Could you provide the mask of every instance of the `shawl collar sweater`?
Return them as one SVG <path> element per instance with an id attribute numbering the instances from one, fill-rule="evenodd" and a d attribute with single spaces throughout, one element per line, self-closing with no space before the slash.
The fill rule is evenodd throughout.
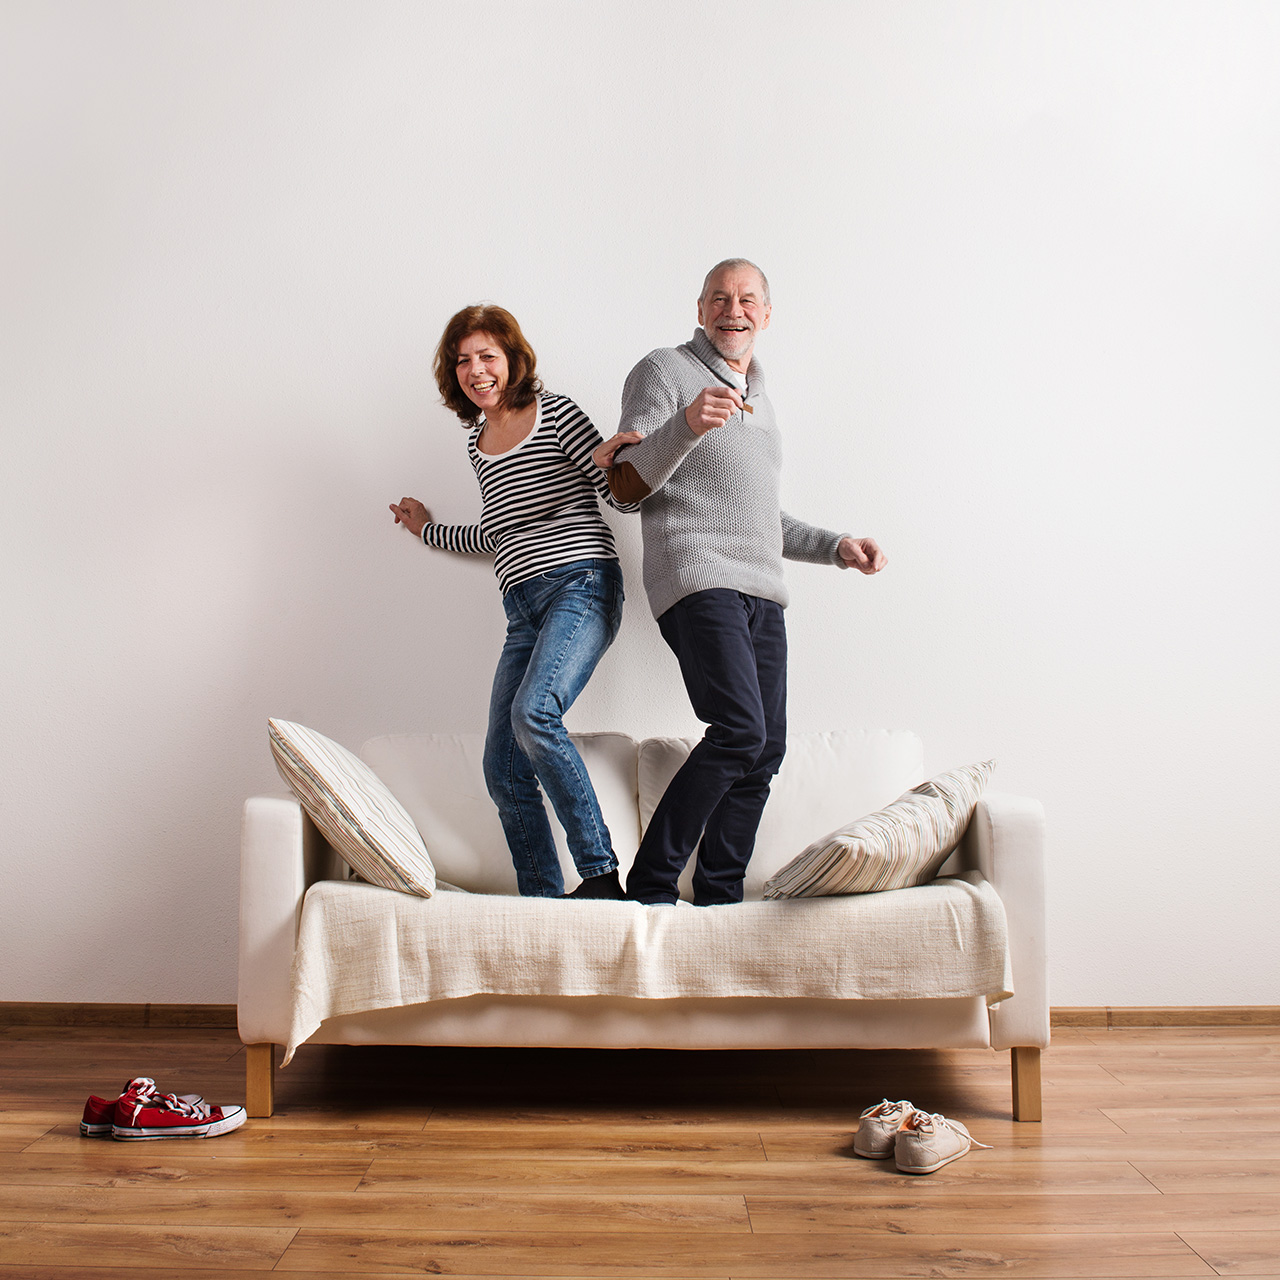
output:
<path id="1" fill-rule="evenodd" d="M 655 619 L 684 597 L 705 589 L 724 588 L 787 605 L 790 598 L 783 577 L 782 558 L 843 566 L 836 548 L 844 535 L 798 521 L 780 509 L 781 437 L 759 362 L 753 358 L 746 373 L 744 397 L 752 412 L 741 412 L 699 437 L 688 428 L 683 411 L 705 387 L 723 385 L 743 390 L 743 376 L 729 367 L 699 327 L 687 344 L 653 351 L 634 367 L 623 389 L 620 429 L 641 432 L 646 439 L 621 451 L 617 459 L 629 462 L 652 492 L 641 504 L 645 587 Z"/>

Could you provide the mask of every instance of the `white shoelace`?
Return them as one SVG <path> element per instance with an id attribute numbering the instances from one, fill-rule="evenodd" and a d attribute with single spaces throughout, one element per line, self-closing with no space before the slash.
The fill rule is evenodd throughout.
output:
<path id="1" fill-rule="evenodd" d="M 910 1112 L 913 1108 L 911 1104 L 901 1101 L 896 1102 L 884 1099 L 881 1103 L 867 1109 L 861 1114 L 860 1119 L 887 1117 L 894 1114 Z"/>
<path id="2" fill-rule="evenodd" d="M 166 1109 L 191 1118 L 201 1120 L 208 1118 L 211 1112 L 211 1107 L 205 1103 L 192 1103 L 172 1094 L 162 1094 L 156 1096 L 153 1106 L 160 1105 Z"/>
<path id="3" fill-rule="evenodd" d="M 134 1116 L 144 1107 L 168 1110 L 187 1117 L 200 1120 L 206 1119 L 211 1113 L 211 1108 L 206 1104 L 189 1102 L 173 1094 L 161 1094 L 157 1092 L 154 1079 L 141 1077 L 130 1082 L 129 1092 L 134 1098 L 133 1111 Z"/>
<path id="4" fill-rule="evenodd" d="M 942 1126 L 968 1141 L 972 1147 L 980 1149 L 994 1149 L 988 1144 L 984 1144 L 974 1139 L 967 1129 L 958 1122 L 954 1122 L 939 1113 L 930 1113 L 917 1111 L 911 1120 L 911 1128 L 930 1133 L 938 1126 Z"/>

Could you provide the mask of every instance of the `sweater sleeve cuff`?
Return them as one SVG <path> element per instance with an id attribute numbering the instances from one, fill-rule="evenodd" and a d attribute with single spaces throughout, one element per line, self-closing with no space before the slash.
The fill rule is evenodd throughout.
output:
<path id="1" fill-rule="evenodd" d="M 798 520 L 782 511 L 783 558 L 803 562 L 843 566 L 838 549 L 842 539 L 850 535 L 829 530 Z"/>

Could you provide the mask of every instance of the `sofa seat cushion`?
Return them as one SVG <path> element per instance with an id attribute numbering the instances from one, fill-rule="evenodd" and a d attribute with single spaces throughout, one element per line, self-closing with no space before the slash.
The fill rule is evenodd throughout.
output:
<path id="1" fill-rule="evenodd" d="M 918 887 L 864 896 L 753 902 L 718 907 L 648 906 L 627 902 L 553 900 L 443 892 L 428 901 L 354 882 L 320 881 L 308 890 L 302 910 L 293 977 L 293 1021 L 286 1058 L 329 1017 L 482 994 L 626 997 L 648 999 L 763 997 L 888 1000 L 983 996 L 992 1004 L 1011 995 L 1004 908 L 993 887 L 976 872 Z"/>

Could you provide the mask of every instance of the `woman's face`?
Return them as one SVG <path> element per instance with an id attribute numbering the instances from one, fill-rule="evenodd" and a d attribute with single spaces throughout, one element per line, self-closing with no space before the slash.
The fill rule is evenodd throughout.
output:
<path id="1" fill-rule="evenodd" d="M 505 352 L 491 334 L 478 332 L 466 336 L 459 345 L 456 367 L 456 378 L 465 395 L 478 407 L 487 413 L 500 405 L 508 382 L 509 366 Z"/>

